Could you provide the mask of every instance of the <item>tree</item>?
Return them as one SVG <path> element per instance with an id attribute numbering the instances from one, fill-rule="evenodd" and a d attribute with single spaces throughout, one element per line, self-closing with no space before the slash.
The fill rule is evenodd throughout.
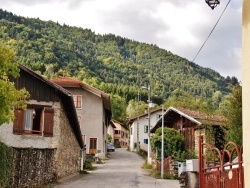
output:
<path id="1" fill-rule="evenodd" d="M 183 135 L 182 135 L 175 130 L 171 128 L 164 127 L 164 158 L 171 156 L 178 160 L 180 160 L 184 157 L 181 157 L 182 155 L 185 151 L 185 146 L 184 139 Z M 161 153 L 162 132 L 162 128 L 161 127 L 156 130 L 154 135 L 151 139 L 151 143 L 152 149 L 155 149 L 159 152 L 157 153 Z"/>
<path id="2" fill-rule="evenodd" d="M 27 98 L 28 100 L 29 94 L 25 89 L 17 90 L 12 82 L 9 81 L 9 77 L 13 77 L 15 78 L 19 76 L 19 70 L 18 66 L 15 62 L 14 64 L 14 59 L 15 55 L 13 51 L 6 47 L 4 47 L 0 45 L 0 107 L 1 105 L 0 112 L 0 125 L 4 123 L 9 123 L 14 117 L 13 107 L 21 108 L 25 108 L 25 102 Z"/>
<path id="3" fill-rule="evenodd" d="M 123 122 L 125 119 L 126 121 L 126 102 L 124 98 L 120 97 L 120 96 L 115 94 L 110 96 L 111 100 L 112 114 L 112 118 Z"/>
<path id="4" fill-rule="evenodd" d="M 143 101 L 140 101 L 132 99 L 132 100 L 129 101 L 126 111 L 126 115 L 127 114 L 129 118 L 133 118 L 137 116 L 138 115 L 144 114 L 146 113 L 145 110 L 147 111 L 148 104 Z"/>
<path id="5" fill-rule="evenodd" d="M 111 143 L 112 139 L 112 136 L 109 134 L 107 134 L 107 138 L 109 143 Z"/>
<path id="6" fill-rule="evenodd" d="M 234 87 L 232 95 L 228 98 L 227 108 L 225 112 L 224 110 L 224 114 L 227 120 L 227 137 L 228 141 L 232 141 L 239 145 L 240 147 L 242 144 L 242 87 L 239 85 L 238 85 Z"/>

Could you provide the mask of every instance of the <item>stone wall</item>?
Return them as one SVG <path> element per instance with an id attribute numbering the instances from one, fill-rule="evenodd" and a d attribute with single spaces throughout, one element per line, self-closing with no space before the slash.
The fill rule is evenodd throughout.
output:
<path id="1" fill-rule="evenodd" d="M 44 149 L 24 148 L 13 148 L 13 167 L 12 174 L 11 174 L 9 187 L 18 188 L 16 187 L 29 188 L 34 187 L 38 187 L 44 184 L 47 184 L 55 180 L 55 176 L 54 171 L 55 173 L 54 164 L 54 157 L 55 149 Z"/>
<path id="2" fill-rule="evenodd" d="M 71 128 L 68 120 L 62 108 L 58 108 L 56 109 L 55 109 L 58 116 L 57 120 L 58 122 L 56 129 L 58 129 L 57 134 L 58 132 L 57 139 L 58 137 L 57 144 L 57 149 L 55 155 L 56 180 L 57 179 L 76 173 L 80 171 L 81 154 L 81 150 L 76 138 Z"/>

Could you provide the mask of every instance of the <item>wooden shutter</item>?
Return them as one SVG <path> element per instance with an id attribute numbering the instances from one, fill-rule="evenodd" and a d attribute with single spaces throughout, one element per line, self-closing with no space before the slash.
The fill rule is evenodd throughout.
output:
<path id="1" fill-rule="evenodd" d="M 16 109 L 14 112 L 15 118 L 13 124 L 13 133 L 16 134 L 22 134 L 24 130 L 24 116 L 25 112 L 24 110 Z"/>
<path id="2" fill-rule="evenodd" d="M 44 113 L 44 132 L 43 130 L 44 136 L 50 137 L 53 136 L 53 132 L 54 118 L 54 109 L 52 108 L 45 108 Z"/>

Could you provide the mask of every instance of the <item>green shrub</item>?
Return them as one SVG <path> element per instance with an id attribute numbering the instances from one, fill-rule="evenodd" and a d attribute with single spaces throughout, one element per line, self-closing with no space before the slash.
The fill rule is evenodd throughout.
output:
<path id="1" fill-rule="evenodd" d="M 147 163 L 146 159 L 145 161 L 141 167 L 141 168 L 146 169 L 153 169 L 153 166 L 151 164 Z"/>
<path id="2" fill-rule="evenodd" d="M 9 183 L 10 176 L 12 168 L 12 158 L 13 152 L 12 148 L 7 146 L 3 143 L 0 142 L 0 187 L 7 187 L 7 186 Z"/>
<path id="3" fill-rule="evenodd" d="M 175 158 L 176 160 L 180 160 L 183 157 L 185 149 L 185 141 L 183 135 L 178 132 L 175 130 L 174 129 L 165 127 L 164 130 L 164 158 L 171 156 Z M 151 139 L 151 143 L 152 149 L 154 149 L 161 153 L 162 145 L 161 147 L 162 137 L 162 129 L 160 126 L 155 132 L 155 133 Z"/>
<path id="4" fill-rule="evenodd" d="M 93 170 L 94 168 L 92 164 L 92 161 L 88 159 L 86 159 L 84 163 L 83 168 L 86 170 Z"/>

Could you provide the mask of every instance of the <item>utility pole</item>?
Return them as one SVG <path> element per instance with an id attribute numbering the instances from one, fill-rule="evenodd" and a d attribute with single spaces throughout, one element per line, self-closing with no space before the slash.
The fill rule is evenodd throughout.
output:
<path id="1" fill-rule="evenodd" d="M 152 105 L 153 107 L 153 104 L 151 100 L 151 87 L 149 83 L 148 87 L 142 86 L 143 89 L 147 89 L 148 93 L 148 101 L 147 99 L 148 105 L 148 146 L 147 157 L 147 161 L 150 165 L 151 163 L 151 159 L 150 155 L 151 153 L 150 138 L 150 128 L 151 130 L 150 121 L 150 109 Z"/>
<path id="2" fill-rule="evenodd" d="M 151 152 L 150 139 L 150 128 L 151 130 L 150 121 L 150 111 L 151 97 L 151 87 L 152 86 L 148 85 L 148 153 L 147 160 L 148 158 L 148 163 L 151 164 L 151 158 L 150 156 Z"/>
<path id="3" fill-rule="evenodd" d="M 139 138 L 139 108 L 140 94 L 138 90 L 138 94 L 137 109 L 137 141 L 136 150 L 139 151 L 139 143 L 140 145 Z"/>
<path id="4" fill-rule="evenodd" d="M 162 106 L 162 136 L 161 151 L 161 177 L 163 180 L 164 172 L 164 106 Z"/>

